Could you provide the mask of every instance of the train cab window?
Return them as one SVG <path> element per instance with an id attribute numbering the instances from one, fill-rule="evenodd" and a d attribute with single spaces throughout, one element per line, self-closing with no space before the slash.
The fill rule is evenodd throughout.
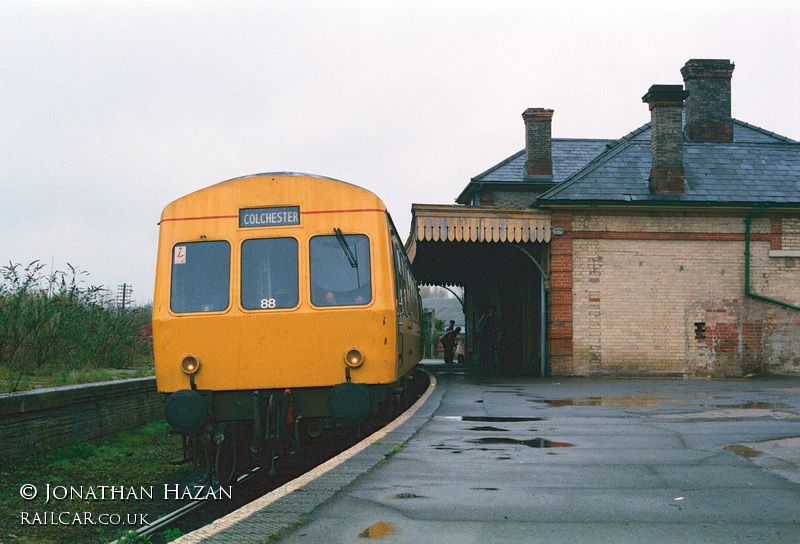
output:
<path id="1" fill-rule="evenodd" d="M 250 310 L 292 308 L 298 304 L 298 244 L 296 238 L 274 238 L 272 239 L 251 239 L 243 242 L 241 252 L 241 298 L 242 308 Z"/>
<path id="2" fill-rule="evenodd" d="M 368 304 L 371 300 L 371 271 L 369 238 L 365 235 L 344 235 L 339 232 L 335 235 L 313 237 L 310 241 L 310 265 L 311 299 L 313 306 L 348 306 Z"/>
<path id="3" fill-rule="evenodd" d="M 210 312 L 226 310 L 229 303 L 230 263 L 230 244 L 226 241 L 184 242 L 173 247 L 170 308 L 174 313 Z"/>

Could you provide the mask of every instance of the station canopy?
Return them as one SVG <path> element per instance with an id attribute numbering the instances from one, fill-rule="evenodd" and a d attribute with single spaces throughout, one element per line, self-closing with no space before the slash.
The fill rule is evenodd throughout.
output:
<path id="1" fill-rule="evenodd" d="M 468 285 L 475 276 L 477 266 L 486 258 L 491 258 L 499 247 L 517 246 L 539 254 L 543 244 L 550 241 L 551 233 L 550 212 L 545 210 L 513 209 L 475 206 L 412 204 L 412 219 L 411 232 L 405 247 L 419 284 L 446 285 Z"/>

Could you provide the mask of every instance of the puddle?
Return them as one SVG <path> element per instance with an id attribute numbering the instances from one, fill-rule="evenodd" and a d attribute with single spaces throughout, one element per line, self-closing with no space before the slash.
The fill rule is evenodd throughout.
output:
<path id="1" fill-rule="evenodd" d="M 662 406 L 667 403 L 685 403 L 685 400 L 670 398 L 650 396 L 605 396 L 603 397 L 591 397 L 559 399 L 531 399 L 532 402 L 543 402 L 552 407 L 577 406 L 599 406 L 622 407 L 657 407 Z"/>
<path id="2" fill-rule="evenodd" d="M 665 391 L 659 391 L 637 390 L 636 395 L 653 396 L 661 396 L 671 394 L 675 394 L 710 399 L 723 399 L 732 398 L 729 396 L 715 396 L 703 391 L 673 391 L 669 392 Z"/>
<path id="3" fill-rule="evenodd" d="M 790 404 L 755 401 L 727 404 L 712 404 L 702 401 L 703 399 L 712 400 L 721 400 L 730 397 L 714 396 L 703 396 L 697 393 L 687 393 L 688 396 L 695 396 L 693 400 L 654 396 L 612 396 L 554 399 L 529 399 L 530 402 L 545 403 L 552 407 L 579 406 L 637 407 L 660 407 L 666 405 L 695 405 L 726 409 L 762 409 L 769 410 L 790 409 L 794 407 Z"/>
<path id="4" fill-rule="evenodd" d="M 394 524 L 390 522 L 380 521 L 367 528 L 359 534 L 359 538 L 383 538 L 395 533 Z"/>
<path id="5" fill-rule="evenodd" d="M 474 416 L 438 416 L 436 418 L 454 421 L 479 422 L 490 423 L 526 422 L 537 421 L 541 421 L 545 418 L 537 417 L 517 417 L 513 416 L 509 417 Z"/>
<path id="6" fill-rule="evenodd" d="M 684 395 L 694 397 L 701 399 L 722 400 L 733 398 L 731 396 L 719 395 L 711 395 L 707 393 L 703 392 L 693 392 L 687 391 L 685 392 L 680 392 L 681 395 Z"/>
<path id="7" fill-rule="evenodd" d="M 492 426 L 480 426 L 476 427 L 473 427 L 466 429 L 470 431 L 489 432 L 508 432 L 508 429 L 504 429 Z"/>
<path id="8" fill-rule="evenodd" d="M 752 401 L 738 404 L 727 404 L 713 405 L 712 407 L 718 408 L 741 409 L 764 409 L 768 410 L 785 409 L 790 409 L 794 406 L 783 403 L 776 403 Z"/>
<path id="9" fill-rule="evenodd" d="M 549 441 L 551 440 L 540 438 L 536 438 L 528 440 L 521 440 L 503 437 L 489 437 L 468 441 L 472 443 L 488 445 L 524 445 L 533 448 L 545 448 L 568 447 L 574 447 L 572 443 Z"/>
<path id="10" fill-rule="evenodd" d="M 742 445 L 730 445 L 723 448 L 736 454 L 747 459 L 751 459 L 762 455 L 762 453 L 749 447 Z"/>
<path id="11" fill-rule="evenodd" d="M 800 394 L 800 388 L 784 388 L 782 389 L 769 389 L 772 391 L 786 392 L 787 393 Z"/>

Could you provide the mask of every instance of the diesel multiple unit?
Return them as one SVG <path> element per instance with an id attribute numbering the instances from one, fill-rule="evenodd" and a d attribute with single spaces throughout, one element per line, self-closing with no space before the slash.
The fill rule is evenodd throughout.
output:
<path id="1" fill-rule="evenodd" d="M 373 416 L 392 414 L 403 402 L 412 371 L 421 358 L 421 306 L 418 289 L 401 241 L 381 199 L 358 186 L 322 177 L 281 173 L 236 178 L 196 191 L 169 204 L 161 215 L 153 315 L 153 337 L 158 390 L 167 394 L 165 416 L 174 429 L 188 437 L 195 462 L 222 481 L 230 480 L 252 458 L 271 463 L 281 452 L 296 452 L 340 427 L 352 427 Z"/>

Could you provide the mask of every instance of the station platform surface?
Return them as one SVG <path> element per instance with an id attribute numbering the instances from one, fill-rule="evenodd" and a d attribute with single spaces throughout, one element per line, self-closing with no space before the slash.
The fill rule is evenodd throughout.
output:
<path id="1" fill-rule="evenodd" d="M 408 417 L 317 469 L 204 528 L 175 540 L 180 544 L 199 542 L 363 543 L 367 541 L 407 543 L 644 542 L 675 543 L 712 542 L 800 542 L 800 377 L 761 377 L 726 380 L 689 380 L 479 377 L 461 373 L 432 361 L 425 361 L 436 382 Z"/>

